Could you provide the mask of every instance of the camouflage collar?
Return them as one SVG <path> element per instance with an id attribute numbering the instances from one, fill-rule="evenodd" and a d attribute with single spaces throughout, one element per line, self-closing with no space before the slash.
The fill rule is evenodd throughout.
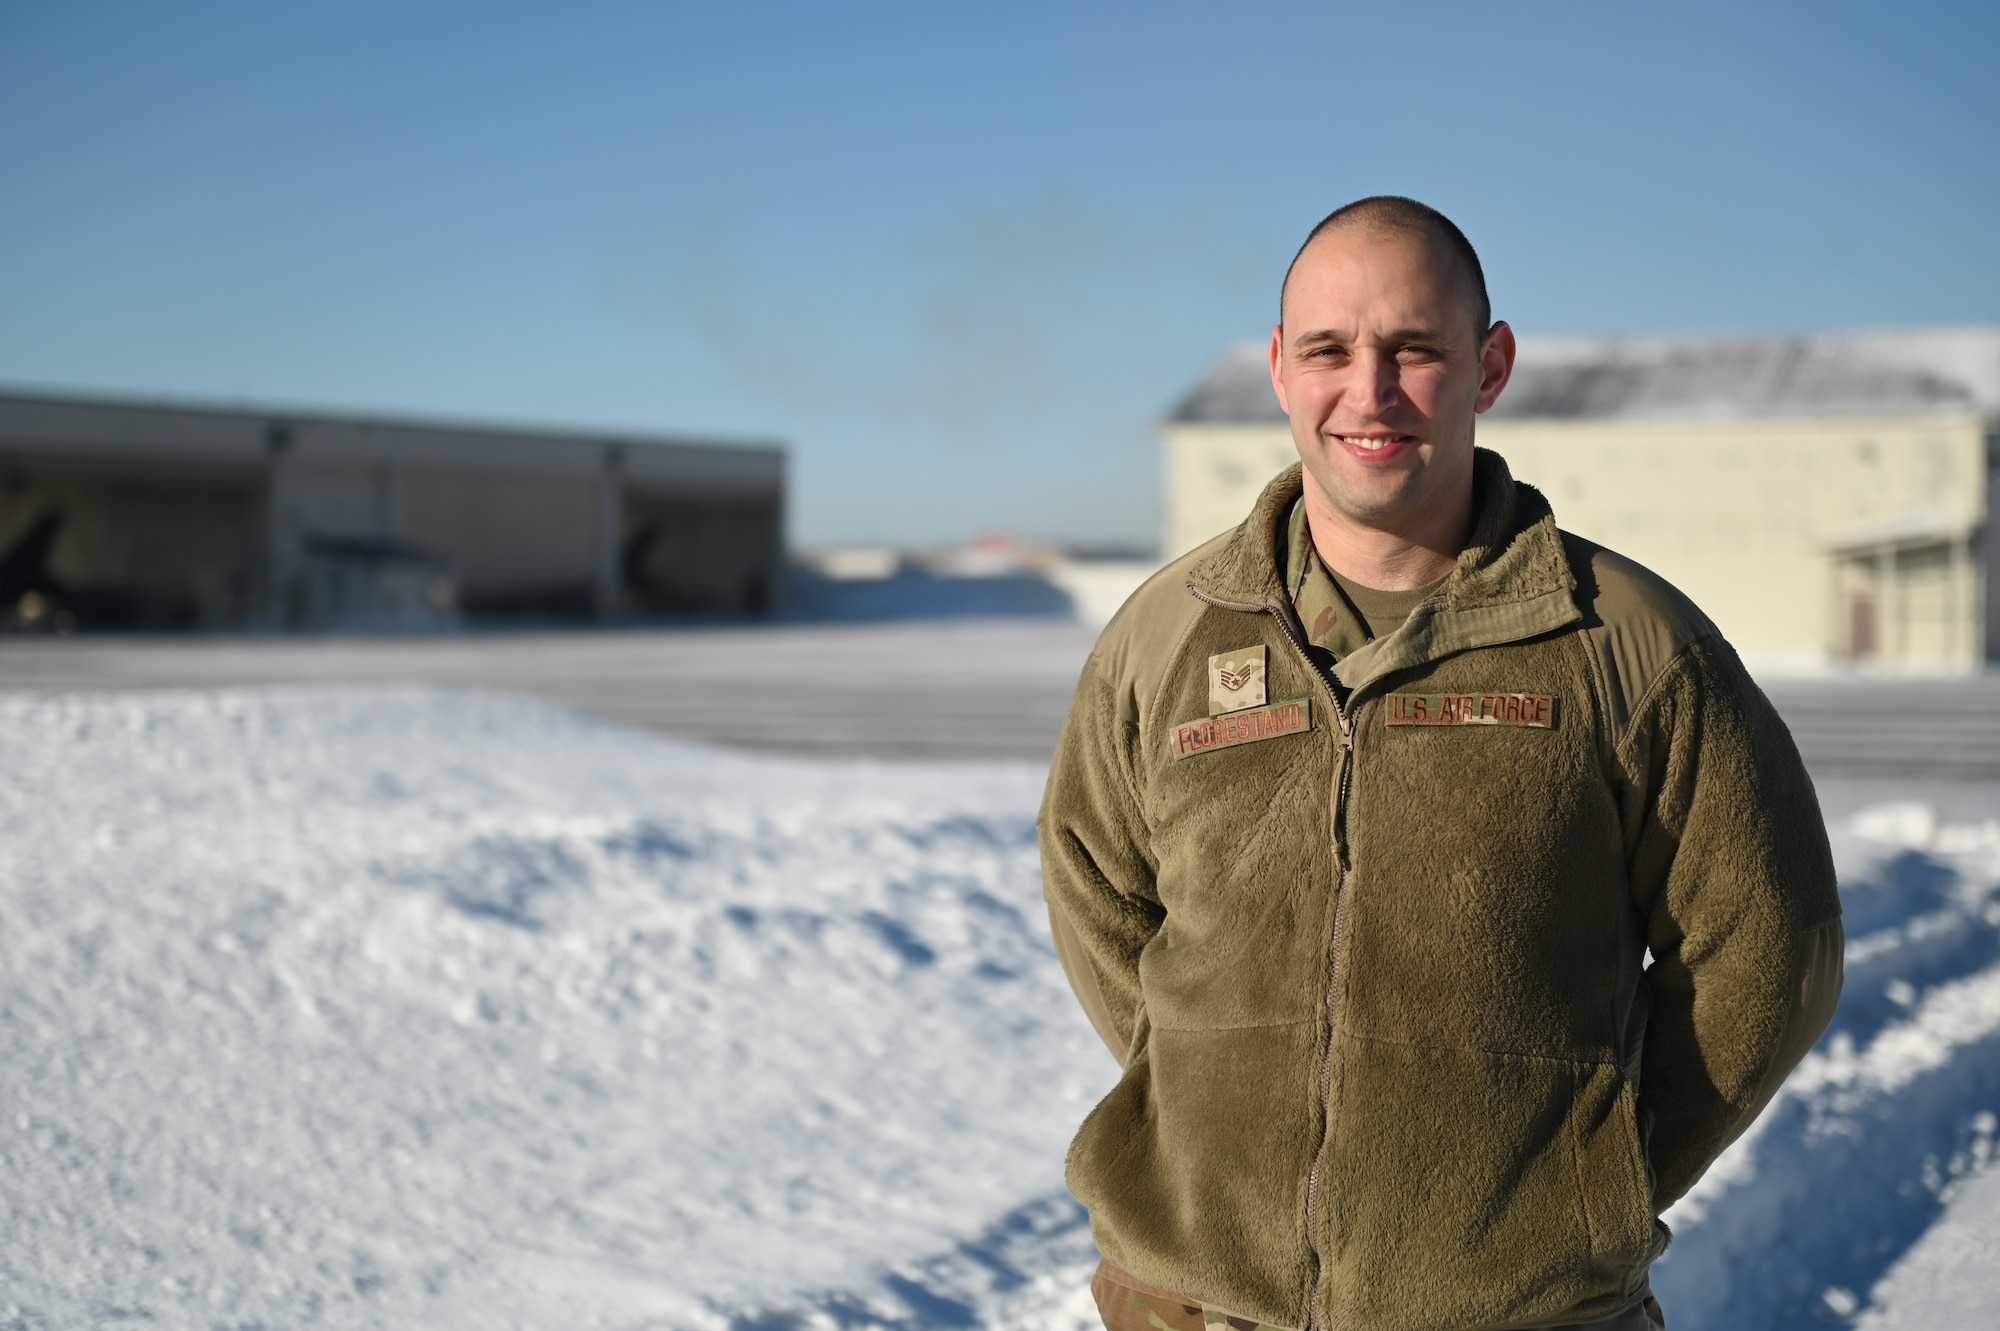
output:
<path id="1" fill-rule="evenodd" d="M 1326 652 L 1336 662 L 1367 643 L 1373 621 L 1365 620 L 1332 574 L 1322 565 L 1313 547 L 1303 501 L 1295 501 L 1287 523 L 1285 591 L 1295 609 L 1308 643 Z"/>

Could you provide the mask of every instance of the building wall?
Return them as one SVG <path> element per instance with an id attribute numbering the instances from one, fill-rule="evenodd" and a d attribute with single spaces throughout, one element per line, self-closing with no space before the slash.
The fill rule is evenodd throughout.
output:
<path id="1" fill-rule="evenodd" d="M 498 471 L 479 473 L 414 467 L 401 478 L 401 523 L 389 534 L 412 545 L 441 553 L 449 559 L 457 580 L 459 597 L 468 612 L 517 610 L 586 611 L 592 606 L 601 540 L 597 476 Z"/>
<path id="2" fill-rule="evenodd" d="M 692 504 L 673 495 L 628 489 L 624 497 L 620 576 L 627 609 L 640 613 L 738 614 L 771 612 L 784 593 L 782 512 L 776 503 Z"/>
<path id="3" fill-rule="evenodd" d="M 1840 552 L 1833 561 L 1833 584 L 1829 604 L 1831 652 L 1834 656 L 1930 668 L 1965 669 L 1979 662 L 1981 650 L 1978 606 L 1983 580 L 1976 574 L 1977 545 L 1959 537 L 1940 540 L 1898 541 L 1866 549 Z"/>
<path id="4" fill-rule="evenodd" d="M 1988 662 L 2000 662 L 2000 429 L 1994 429 L 1986 438 L 1986 466 L 1984 514 L 1978 539 L 1978 555 L 1975 566 L 1981 569 L 1984 586 L 1984 659 Z"/>
<path id="5" fill-rule="evenodd" d="M 440 555 L 451 567 L 458 603 L 471 615 L 591 615 L 608 595 L 607 613 L 766 614 L 777 606 L 783 567 L 782 509 L 774 498 L 706 497 L 664 490 L 612 467 L 581 473 L 321 465 L 290 468 L 284 480 L 288 533 L 380 538 Z"/>
<path id="6" fill-rule="evenodd" d="M 1168 425 L 1166 432 L 1166 507 L 1163 555 L 1169 561 L 1243 521 L 1259 492 L 1274 475 L 1299 459 L 1285 424 L 1270 425 Z"/>
<path id="7" fill-rule="evenodd" d="M 1848 611 L 1859 586 L 1842 581 L 1855 570 L 1831 548 L 1861 529 L 1900 528 L 1911 536 L 1895 559 L 1897 586 L 1879 594 L 1877 638 L 1865 655 L 1885 664 L 1964 670 L 1978 661 L 1981 586 L 1964 545 L 1985 519 L 1985 431 L 1978 420 L 1784 420 L 1739 421 L 1506 421 L 1480 425 L 1480 442 L 1504 455 L 1515 474 L 1544 488 L 1564 528 L 1609 546 L 1662 574 L 1694 599 L 1745 655 L 1801 663 L 1856 655 Z"/>
<path id="8" fill-rule="evenodd" d="M 412 623 L 426 605 L 442 616 L 615 617 L 627 613 L 767 614 L 782 598 L 784 454 L 778 448 L 581 436 L 0 395 L 0 554 L 12 549 L 53 508 L 63 515 L 48 554 L 4 562 L 15 601 L 30 591 L 61 606 L 55 622 L 90 628 L 147 625 L 367 626 L 382 605 L 413 607 L 389 617 Z"/>
<path id="9" fill-rule="evenodd" d="M 1745 655 L 1776 665 L 1849 658 L 1859 644 L 1880 664 L 1917 668 L 1970 669 L 1982 657 L 1996 543 L 1984 539 L 1989 487 L 1989 427 L 1977 420 L 1820 420 L 1623 421 L 1513 420 L 1480 423 L 1479 442 L 1505 455 L 1514 474 L 1545 490 L 1563 527 L 1611 547 L 1669 578 L 1707 612 Z M 1168 544 L 1174 555 L 1241 521 L 1261 485 L 1296 456 L 1286 427 L 1179 425 L 1168 428 Z M 1884 558 L 1832 548 L 1873 524 L 1906 529 L 1892 569 Z M 1872 597 L 1879 623 L 1872 645 L 1853 641 L 1855 597 Z"/>
<path id="10" fill-rule="evenodd" d="M 49 555 L 48 572 L 75 596 L 90 621 L 151 627 L 216 627 L 243 621 L 257 604 L 263 547 L 263 493 L 256 477 L 158 471 L 133 477 L 52 466 L 14 466 L 0 480 L 0 550 L 8 549 L 47 513 L 59 513 L 61 522 Z"/>

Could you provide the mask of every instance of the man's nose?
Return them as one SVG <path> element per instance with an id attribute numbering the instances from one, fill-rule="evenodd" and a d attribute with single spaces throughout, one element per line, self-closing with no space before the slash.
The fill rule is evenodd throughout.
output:
<path id="1" fill-rule="evenodd" d="M 1357 353 L 1352 364 L 1352 375 L 1345 394 L 1349 408 L 1373 415 L 1394 401 L 1399 394 L 1399 366 L 1393 356 L 1371 349 L 1364 349 Z"/>

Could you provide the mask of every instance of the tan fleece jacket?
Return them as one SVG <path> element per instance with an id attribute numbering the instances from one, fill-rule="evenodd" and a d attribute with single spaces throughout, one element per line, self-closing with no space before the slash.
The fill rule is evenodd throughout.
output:
<path id="1" fill-rule="evenodd" d="M 1177 561 L 1136 593 L 1105 631 L 1083 674 L 1050 776 L 1039 828 L 1057 946 L 1079 997 L 1126 1070 L 1078 1131 L 1068 1171 L 1104 1255 L 1142 1280 L 1263 1322 L 1336 1331 L 1449 1331 L 1589 1320 L 1630 1304 L 1665 1239 L 1654 1220 L 1750 1122 L 1828 1023 L 1840 985 L 1841 927 L 1831 859 L 1813 790 L 1786 729 L 1711 623 L 1644 568 L 1557 529 L 1545 499 L 1479 451 L 1475 529 L 1450 578 L 1399 627 L 1339 662 L 1345 707 L 1302 652 L 1303 633 L 1282 586 L 1283 520 L 1302 488 L 1297 466 L 1272 482 L 1243 526 Z M 1211 718 L 1211 697 L 1256 697 L 1267 703 Z"/>

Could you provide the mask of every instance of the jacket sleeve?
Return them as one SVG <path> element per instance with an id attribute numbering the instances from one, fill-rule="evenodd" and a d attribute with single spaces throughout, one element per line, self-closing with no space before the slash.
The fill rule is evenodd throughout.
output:
<path id="1" fill-rule="evenodd" d="M 1832 859 L 1814 790 L 1786 726 L 1725 644 L 1707 638 L 1685 648 L 1648 691 L 1619 750 L 1632 802 L 1627 819 L 1635 902 L 1646 917 L 1653 964 L 1645 974 L 1650 1010 L 1643 1042 L 1639 1093 L 1655 1181 L 1655 1206 L 1662 1210 L 1686 1192 L 1727 1145 L 1745 1130 L 1829 1024 L 1841 986 L 1843 935 Z"/>
<path id="2" fill-rule="evenodd" d="M 1138 970 L 1139 955 L 1165 919 L 1155 888 L 1156 870 L 1136 788 L 1137 728 L 1130 709 L 1122 706 L 1093 659 L 1083 673 L 1054 758 L 1038 822 L 1045 891 L 1057 951 L 1070 982 L 1094 1027 L 1122 1064 L 1129 1049 L 1141 1004 Z"/>

